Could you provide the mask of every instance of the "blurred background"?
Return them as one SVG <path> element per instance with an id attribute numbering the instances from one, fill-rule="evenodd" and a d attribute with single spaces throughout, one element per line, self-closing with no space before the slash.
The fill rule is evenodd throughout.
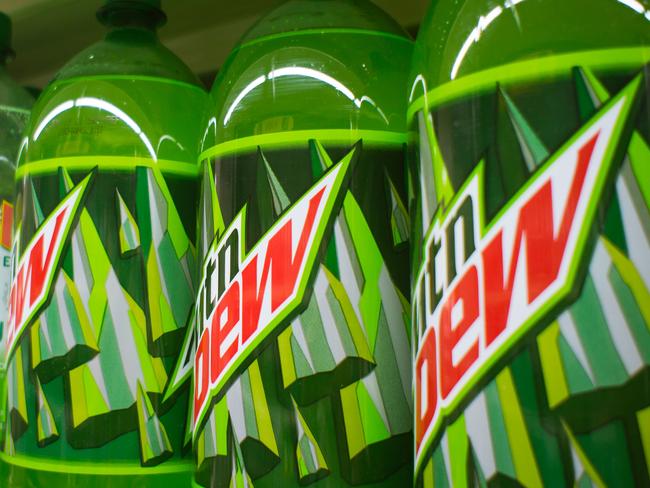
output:
<path id="1" fill-rule="evenodd" d="M 95 19 L 95 12 L 103 0 L 0 0 L 0 10 L 12 17 L 14 29 L 13 43 L 17 56 L 9 65 L 10 74 L 22 85 L 42 89 L 63 64 L 85 47 L 101 38 L 105 30 Z M 160 31 L 162 41 L 194 70 L 208 87 L 228 54 L 246 30 L 262 15 L 284 0 L 163 0 L 163 6 L 168 16 L 168 22 Z M 393 16 L 414 37 L 430 0 L 375 0 L 376 4 Z"/>

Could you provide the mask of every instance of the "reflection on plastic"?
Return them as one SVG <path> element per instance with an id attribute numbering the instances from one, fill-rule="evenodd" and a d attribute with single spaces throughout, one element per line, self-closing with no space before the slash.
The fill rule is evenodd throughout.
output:
<path id="1" fill-rule="evenodd" d="M 39 138 L 46 126 L 52 122 L 56 117 L 62 113 L 75 107 L 88 107 L 106 111 L 117 117 L 133 130 L 133 131 L 142 141 L 153 160 L 157 160 L 156 153 L 149 139 L 136 122 L 126 113 L 114 105 L 103 100 L 93 97 L 82 97 L 73 101 L 69 100 L 60 104 L 51 110 L 43 119 L 34 132 L 32 139 L 34 142 Z"/>
<path id="2" fill-rule="evenodd" d="M 251 81 L 236 97 L 227 110 L 223 121 L 224 125 L 227 125 L 236 109 L 243 99 L 255 89 L 260 86 L 266 81 L 288 76 L 296 76 L 310 78 L 321 81 L 337 90 L 341 94 L 353 102 L 356 107 L 359 109 L 364 101 L 375 107 L 381 116 L 388 125 L 388 120 L 383 112 L 370 97 L 364 96 L 358 97 L 346 86 L 336 79 L 320 71 L 310 68 L 295 66 L 290 66 L 276 69 Z"/>

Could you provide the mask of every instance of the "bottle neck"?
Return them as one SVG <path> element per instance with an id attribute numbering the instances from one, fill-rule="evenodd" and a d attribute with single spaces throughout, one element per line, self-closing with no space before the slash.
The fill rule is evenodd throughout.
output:
<path id="1" fill-rule="evenodd" d="M 142 4 L 125 2 L 123 3 L 117 2 L 114 4 L 107 4 L 98 11 L 97 16 L 100 22 L 104 25 L 114 30 L 123 29 L 137 29 L 150 32 L 155 34 L 157 28 L 164 24 L 166 20 L 165 14 L 159 9 Z"/>
<path id="2" fill-rule="evenodd" d="M 156 29 L 145 26 L 131 24 L 127 25 L 118 25 L 110 26 L 110 30 L 106 35 L 106 40 L 112 42 L 125 42 L 135 44 L 152 43 L 158 40 Z"/>

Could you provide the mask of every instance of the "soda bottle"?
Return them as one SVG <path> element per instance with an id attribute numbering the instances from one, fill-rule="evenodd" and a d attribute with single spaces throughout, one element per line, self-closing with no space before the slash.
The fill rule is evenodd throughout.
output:
<path id="1" fill-rule="evenodd" d="M 17 196 L 14 277 L 11 299 L 7 347 L 9 357 L 7 407 L 9 422 L 3 457 L 9 465 L 9 486 L 60 486 L 127 487 L 180 486 L 191 483 L 192 462 L 185 454 L 187 391 L 166 397 L 167 386 L 194 303 L 196 270 L 195 225 L 197 179 L 196 152 L 202 112 L 207 96 L 190 70 L 158 41 L 156 30 L 166 20 L 158 0 L 109 0 L 98 10 L 98 19 L 109 28 L 105 39 L 80 53 L 64 66 L 36 102 L 17 171 Z"/>
<path id="2" fill-rule="evenodd" d="M 339 0 L 293 0 L 285 3 L 264 17 L 246 35 L 227 60 L 214 85 L 200 155 L 202 178 L 198 238 L 203 264 L 197 299 L 197 328 L 187 335 L 187 360 L 179 365 L 178 372 L 194 367 L 192 421 L 197 462 L 196 485 L 216 487 L 248 482 L 258 487 L 285 486 L 408 486 L 412 481 L 411 454 L 412 422 L 408 289 L 408 218 L 405 205 L 405 91 L 412 43 L 396 23 L 370 2 Z"/>
<path id="3" fill-rule="evenodd" d="M 22 133 L 27 122 L 33 101 L 31 95 L 12 79 L 7 70 L 7 64 L 14 56 L 11 40 L 12 34 L 12 26 L 10 18 L 5 13 L 0 13 L 0 200 L 0 338 L 0 392 L 4 389 L 5 368 L 4 363 L 5 340 L 3 336 L 4 326 L 7 320 L 10 287 L 11 281 L 11 253 L 14 195 L 14 178 L 16 158 L 20 144 Z M 3 432 L 5 421 L 5 411 L 0 404 L 0 432 Z"/>
<path id="4" fill-rule="evenodd" d="M 650 203 L 648 82 L 650 53 L 650 4 L 646 1 L 577 0 L 569 2 L 550 0 L 463 1 L 441 0 L 432 4 L 417 40 L 407 122 L 415 135 L 410 179 L 414 194 L 411 203 L 413 257 L 412 282 L 415 406 L 415 473 L 417 486 L 520 484 L 526 486 L 648 486 L 648 469 L 650 457 L 650 313 Z"/>

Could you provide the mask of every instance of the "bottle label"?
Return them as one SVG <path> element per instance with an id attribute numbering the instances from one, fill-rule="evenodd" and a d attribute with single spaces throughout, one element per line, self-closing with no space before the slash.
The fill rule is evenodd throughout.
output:
<path id="1" fill-rule="evenodd" d="M 650 157 L 647 128 L 646 76 L 642 67 L 649 53 L 631 50 L 632 66 L 574 65 L 566 57 L 539 63 L 556 71 L 549 73 L 523 69 L 528 62 L 473 75 L 482 87 L 470 93 L 471 84 L 461 78 L 428 93 L 426 108 L 421 98 L 409 110 L 419 134 L 418 163 L 410 168 L 416 195 L 412 208 L 414 221 L 413 328 L 414 332 L 415 472 L 418 484 L 445 482 L 461 486 L 476 480 L 510 479 L 528 485 L 562 486 L 589 480 L 594 483 L 616 484 L 622 475 L 631 485 L 647 479 L 643 438 L 650 428 L 646 411 L 650 404 L 650 391 L 642 385 L 650 371 L 650 314 L 645 311 L 650 294 L 650 188 L 646 163 Z M 446 124 L 454 119 L 453 132 Z"/>
<path id="2" fill-rule="evenodd" d="M 312 139 L 283 144 L 257 144 L 254 137 L 235 152 L 217 154 L 220 146 L 206 153 L 199 218 L 201 250 L 204 256 L 196 310 L 196 327 L 188 334 L 176 375 L 180 386 L 193 369 L 193 407 L 194 443 L 198 459 L 196 481 L 203 486 L 221 486 L 237 475 L 276 483 L 309 483 L 317 480 L 343 486 L 373 482 L 410 483 L 411 395 L 407 261 L 408 218 L 403 202 L 405 198 L 403 155 L 404 136 L 376 134 L 353 143 L 350 133 L 341 141 L 327 140 L 328 130 Z"/>
<path id="3" fill-rule="evenodd" d="M 171 397 L 164 396 L 193 306 L 196 286 L 196 255 L 193 224 L 196 210 L 196 166 L 186 163 L 133 158 L 91 156 L 33 162 L 20 172 L 13 279 L 7 335 L 7 410 L 8 424 L 3 459 L 12 464 L 38 470 L 75 474 L 128 475 L 163 473 L 173 477 L 191 471 L 192 463 L 185 458 L 187 397 L 179 393 Z"/>
<path id="4" fill-rule="evenodd" d="M 0 353 L 2 357 L 0 360 L 0 364 L 4 364 L 4 360 L 6 344 L 6 333 L 5 329 L 8 316 L 9 301 L 11 281 L 11 269 L 12 261 L 11 256 L 13 217 L 14 208 L 12 204 L 3 200 L 0 206 L 0 336 L 3 340 L 0 344 Z"/>
<path id="5" fill-rule="evenodd" d="M 5 366 L 4 362 L 6 342 L 6 324 L 8 316 L 9 294 L 11 282 L 11 267 L 12 261 L 11 257 L 14 204 L 14 183 L 15 161 L 23 132 L 30 114 L 29 110 L 8 106 L 0 106 L 0 162 L 0 208 L 0 338 L 0 370 L 4 370 Z M 0 407 L 0 412 L 4 409 Z M 0 413 L 0 417 L 4 415 Z"/>

